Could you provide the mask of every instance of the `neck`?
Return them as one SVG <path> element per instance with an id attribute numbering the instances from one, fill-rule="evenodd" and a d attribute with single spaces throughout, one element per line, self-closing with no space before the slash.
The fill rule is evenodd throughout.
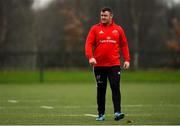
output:
<path id="1" fill-rule="evenodd" d="M 112 24 L 112 20 L 106 25 L 108 26 Z"/>

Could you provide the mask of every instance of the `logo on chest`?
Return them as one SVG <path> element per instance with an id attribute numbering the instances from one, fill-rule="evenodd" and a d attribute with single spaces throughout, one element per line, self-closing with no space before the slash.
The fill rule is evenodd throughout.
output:
<path id="1" fill-rule="evenodd" d="M 112 31 L 113 34 L 117 34 L 118 33 L 118 29 L 117 31 L 116 29 Z"/>
<path id="2" fill-rule="evenodd" d="M 109 40 L 112 38 L 109 36 L 107 36 L 106 39 Z"/>

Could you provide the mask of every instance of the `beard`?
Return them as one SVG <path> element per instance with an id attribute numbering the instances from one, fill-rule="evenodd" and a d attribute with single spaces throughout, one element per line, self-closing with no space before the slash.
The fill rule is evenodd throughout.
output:
<path id="1" fill-rule="evenodd" d="M 111 21 L 107 20 L 101 20 L 101 22 L 103 25 L 107 25 L 111 24 Z"/>

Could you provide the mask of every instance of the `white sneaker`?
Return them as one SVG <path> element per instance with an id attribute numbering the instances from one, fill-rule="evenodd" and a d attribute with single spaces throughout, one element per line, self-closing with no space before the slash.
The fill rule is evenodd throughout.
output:
<path id="1" fill-rule="evenodd" d="M 104 121 L 105 119 L 105 115 L 101 114 L 96 118 L 96 121 Z"/>
<path id="2" fill-rule="evenodd" d="M 114 120 L 118 120 L 123 119 L 125 115 L 123 114 L 125 113 L 116 112 L 114 115 Z"/>

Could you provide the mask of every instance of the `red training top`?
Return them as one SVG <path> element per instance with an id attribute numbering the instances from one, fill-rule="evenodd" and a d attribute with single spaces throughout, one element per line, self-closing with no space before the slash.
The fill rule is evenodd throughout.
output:
<path id="1" fill-rule="evenodd" d="M 90 30 L 86 40 L 85 51 L 86 57 L 89 59 L 93 57 L 95 58 L 97 62 L 98 63 L 93 66 L 113 66 L 120 65 L 120 51 L 122 51 L 122 53 L 124 60 L 129 62 L 130 60 L 129 50 L 127 40 L 123 30 L 120 26 L 116 25 L 113 21 L 112 25 L 106 26 L 101 23 L 92 26 Z"/>

